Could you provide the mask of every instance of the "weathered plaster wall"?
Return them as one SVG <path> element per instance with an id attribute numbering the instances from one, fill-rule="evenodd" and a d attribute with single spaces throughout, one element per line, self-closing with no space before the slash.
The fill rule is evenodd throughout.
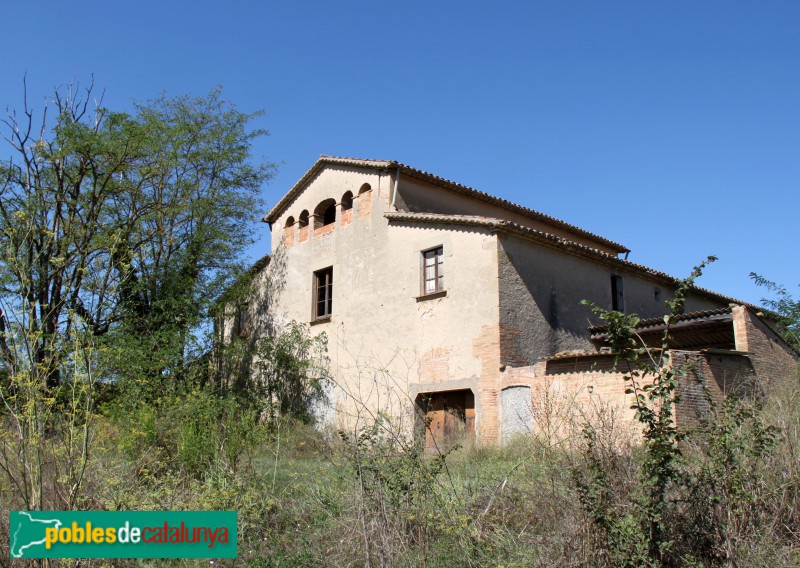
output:
<path id="1" fill-rule="evenodd" d="M 645 318 L 661 315 L 671 291 L 663 283 L 649 280 L 638 274 L 528 240 L 478 227 L 456 227 L 426 223 L 389 221 L 382 215 L 391 208 L 395 173 L 332 165 L 317 174 L 272 225 L 273 259 L 263 275 L 258 299 L 252 302 L 265 323 L 277 327 L 291 320 L 311 323 L 312 332 L 327 334 L 331 369 L 336 385 L 333 395 L 337 426 L 348 429 L 370 424 L 381 411 L 405 421 L 408 433 L 414 425 L 413 401 L 419 393 L 469 389 L 475 394 L 476 432 L 481 441 L 496 442 L 515 428 L 512 414 L 519 415 L 520 390 L 503 391 L 507 387 L 529 387 L 534 429 L 573 434 L 574 421 L 594 412 L 600 420 L 607 412 L 631 422 L 630 402 L 619 374 L 601 366 L 547 373 L 546 366 L 529 366 L 560 351 L 591 348 L 586 327 L 599 322 L 579 300 L 588 299 L 611 309 L 611 274 L 624 277 L 624 308 Z M 401 177 L 397 206 L 404 210 L 496 216 L 528 226 L 537 224 L 502 209 Z M 420 299 L 421 250 L 443 246 L 445 294 Z M 333 266 L 333 314 L 328 322 L 312 322 L 313 271 Z M 305 232 L 296 225 L 303 209 L 311 213 L 327 198 L 337 202 L 337 223 L 314 230 L 314 218 Z M 687 303 L 686 312 L 715 308 L 723 304 L 694 295 Z M 353 209 L 342 216 L 341 199 L 348 190 L 354 195 Z M 290 216 L 296 224 L 286 228 Z M 372 189 L 360 194 L 366 183 Z"/>
<path id="2" fill-rule="evenodd" d="M 322 171 L 273 224 L 273 240 L 278 246 L 269 270 L 281 283 L 271 301 L 278 321 L 311 322 L 313 271 L 333 266 L 333 314 L 329 322 L 311 324 L 312 333 L 327 333 L 332 372 L 337 382 L 335 393 L 338 426 L 349 428 L 363 425 L 382 411 L 412 421 L 414 395 L 423 392 L 469 388 L 476 394 L 476 430 L 479 438 L 497 440 L 495 385 L 499 364 L 498 306 L 496 237 L 483 228 L 459 230 L 427 225 L 391 224 L 382 215 L 390 206 L 392 177 L 367 170 L 332 167 Z M 288 216 L 298 219 L 302 209 L 312 212 L 319 202 L 331 197 L 338 201 L 348 189 L 356 196 L 364 183 L 369 183 L 373 190 L 354 199 L 354 211 L 344 227 L 338 214 L 336 226 L 325 231 L 311 231 L 306 240 L 282 241 Z M 421 251 L 441 244 L 444 250 L 444 295 L 433 298 L 420 298 Z"/>
<path id="3" fill-rule="evenodd" d="M 590 424 L 599 429 L 599 435 L 619 436 L 619 441 L 636 441 L 642 433 L 642 427 L 635 419 L 633 395 L 625 392 L 630 383 L 622 372 L 613 367 L 613 357 L 598 356 L 566 358 L 526 367 L 507 369 L 501 376 L 500 385 L 504 393 L 520 385 L 531 386 L 529 403 L 532 411 L 532 432 L 546 440 L 568 442 L 580 439 L 585 425 Z M 747 355 L 740 353 L 706 353 L 695 351 L 671 350 L 669 365 L 682 367 L 686 371 L 680 376 L 678 391 L 681 400 L 675 409 L 676 422 L 680 428 L 696 427 L 708 413 L 712 404 L 720 404 L 726 395 L 748 396 L 754 393 L 757 385 L 754 381 L 753 368 Z M 521 400 L 508 401 L 504 395 L 501 410 L 501 419 L 503 426 L 513 422 Z M 639 379 L 639 388 L 652 382 L 652 375 Z M 509 438 L 504 427 L 504 441 Z"/>
<path id="4" fill-rule="evenodd" d="M 617 255 L 607 244 L 593 239 L 587 236 L 575 234 L 564 228 L 558 227 L 522 214 L 445 189 L 433 185 L 424 181 L 401 175 L 396 202 L 397 209 L 401 211 L 469 215 L 477 215 L 501 219 L 544 232 L 566 238 L 577 243 L 587 245 L 611 254 Z"/>
<path id="5" fill-rule="evenodd" d="M 517 385 L 504 388 L 501 392 L 500 398 L 501 402 L 501 433 L 503 442 L 507 443 L 516 436 L 523 435 L 529 436 L 533 431 L 533 415 L 531 387 L 526 385 Z"/>
<path id="6" fill-rule="evenodd" d="M 514 236 L 500 235 L 498 256 L 500 281 L 500 324 L 503 331 L 501 348 L 503 363 L 512 366 L 530 365 L 541 359 L 562 351 L 582 349 L 593 350 L 587 331 L 588 326 L 601 323 L 580 300 L 589 300 L 606 309 L 612 309 L 611 274 L 623 276 L 624 306 L 625 312 L 638 314 L 643 318 L 656 317 L 665 313 L 664 301 L 671 296 L 671 291 L 664 284 L 650 281 L 631 271 L 627 271 Z M 723 305 L 698 296 L 691 296 L 686 303 L 686 312 L 716 308 Z"/>
<path id="7" fill-rule="evenodd" d="M 224 295 L 215 318 L 215 336 L 211 362 L 215 380 L 222 386 L 243 388 L 247 379 L 254 376 L 257 361 L 253 356 L 258 339 L 271 333 L 273 329 L 273 321 L 270 310 L 274 287 L 267 269 L 269 259 L 262 259 L 230 289 Z M 243 331 L 237 330 L 237 320 L 240 309 L 245 313 L 245 323 Z M 242 350 L 229 350 L 223 354 L 222 347 L 229 346 L 234 342 L 238 342 Z"/>

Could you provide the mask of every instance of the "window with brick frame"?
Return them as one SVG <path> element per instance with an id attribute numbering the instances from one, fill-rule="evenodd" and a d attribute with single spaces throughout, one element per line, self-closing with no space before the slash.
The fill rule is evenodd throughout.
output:
<path id="1" fill-rule="evenodd" d="M 314 230 L 325 226 L 335 224 L 336 220 L 336 203 L 334 199 L 330 198 L 319 203 L 314 211 Z"/>
<path id="2" fill-rule="evenodd" d="M 438 292 L 444 291 L 443 256 L 443 246 L 440 246 L 422 251 L 421 256 L 421 295 L 434 294 Z"/>
<path id="3" fill-rule="evenodd" d="M 353 207 L 353 195 L 351 191 L 347 191 L 341 198 L 341 207 L 343 212 L 351 210 Z"/>
<path id="4" fill-rule="evenodd" d="M 309 224 L 309 213 L 307 210 L 303 210 L 299 216 L 299 219 L 298 224 L 301 229 L 308 226 Z"/>
<path id="5" fill-rule="evenodd" d="M 313 287 L 313 320 L 329 319 L 332 313 L 333 272 L 333 266 L 314 272 Z"/>

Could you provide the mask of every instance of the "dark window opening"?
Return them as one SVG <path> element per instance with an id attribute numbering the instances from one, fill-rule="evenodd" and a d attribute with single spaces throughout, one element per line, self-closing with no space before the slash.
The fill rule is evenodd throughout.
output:
<path id="1" fill-rule="evenodd" d="M 317 206 L 314 212 L 315 223 L 314 226 L 315 229 L 336 223 L 336 203 L 334 199 L 326 199 Z"/>
<path id="2" fill-rule="evenodd" d="M 439 246 L 422 252 L 422 289 L 421 294 L 433 294 L 444 290 L 443 269 L 443 247 Z"/>
<path id="3" fill-rule="evenodd" d="M 371 191 L 371 187 L 370 184 L 366 183 L 362 185 L 359 191 L 359 195 L 360 195 L 366 192 Z"/>
<path id="4" fill-rule="evenodd" d="M 300 214 L 298 223 L 300 228 L 307 227 L 309 223 L 309 211 L 305 210 Z"/>
<path id="5" fill-rule="evenodd" d="M 624 311 L 623 281 L 623 277 L 616 275 L 612 275 L 611 278 L 612 311 Z"/>
<path id="6" fill-rule="evenodd" d="M 654 289 L 654 300 L 657 302 L 661 301 L 661 289 L 657 287 L 655 288 Z"/>
<path id="7" fill-rule="evenodd" d="M 327 268 L 314 272 L 314 301 L 313 312 L 315 320 L 330 317 L 332 313 L 333 267 Z"/>
<path id="8" fill-rule="evenodd" d="M 291 227 L 295 224 L 295 220 L 293 216 L 290 216 L 287 220 L 285 226 L 286 228 L 290 228 Z"/>
<path id="9" fill-rule="evenodd" d="M 244 338 L 248 336 L 250 331 L 249 310 L 249 306 L 246 304 L 240 304 L 237 308 L 234 324 L 234 333 L 236 337 Z"/>
<path id="10" fill-rule="evenodd" d="M 348 191 L 342 196 L 341 203 L 342 210 L 345 211 L 352 209 L 353 205 L 353 196 L 352 192 Z"/>
<path id="11" fill-rule="evenodd" d="M 326 209 L 323 214 L 323 226 L 335 223 L 336 215 L 335 205 L 332 205 Z"/>

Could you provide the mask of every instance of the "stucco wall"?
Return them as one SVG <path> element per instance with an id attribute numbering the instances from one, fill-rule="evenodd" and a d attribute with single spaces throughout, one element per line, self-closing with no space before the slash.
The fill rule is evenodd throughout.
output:
<path id="1" fill-rule="evenodd" d="M 600 403 L 629 419 L 629 405 L 620 376 L 604 369 L 548 375 L 544 383 L 530 365 L 563 350 L 592 349 L 586 327 L 599 322 L 580 301 L 584 298 L 611 309 L 611 274 L 624 277 L 624 311 L 637 313 L 644 318 L 662 315 L 671 292 L 668 285 L 626 270 L 513 235 L 493 232 L 489 229 L 386 219 L 383 214 L 392 208 L 395 172 L 331 165 L 320 171 L 281 213 L 272 226 L 273 260 L 259 277 L 259 289 L 252 303 L 264 331 L 292 320 L 311 324 L 312 333 L 326 333 L 334 386 L 332 395 L 337 427 L 348 429 L 369 425 L 382 412 L 394 417 L 408 433 L 414 425 L 414 399 L 420 393 L 467 389 L 475 393 L 475 430 L 480 441 L 499 442 L 503 432 L 520 426 L 509 418 L 518 406 L 521 390 L 504 391 L 506 387 L 530 386 L 534 427 L 539 428 L 557 400 L 570 403 L 570 412 L 580 417 Z M 396 206 L 403 210 L 495 216 L 557 234 L 564 233 L 500 208 L 401 176 Z M 443 246 L 445 293 L 421 298 L 421 250 Z M 333 268 L 333 307 L 330 321 L 312 322 L 313 272 L 328 267 Z M 313 218 L 308 229 L 301 231 L 297 223 L 303 209 L 312 214 L 319 204 L 330 198 L 337 203 L 337 223 L 316 229 Z M 716 308 L 724 304 L 694 295 L 687 301 L 686 312 Z M 341 198 L 348 191 L 354 195 L 353 209 L 342 215 Z M 286 228 L 290 216 L 296 224 Z M 371 190 L 360 194 L 366 183 Z"/>
<path id="2" fill-rule="evenodd" d="M 391 224 L 382 215 L 390 206 L 392 176 L 333 166 L 322 171 L 273 224 L 274 259 L 268 270 L 282 285 L 272 287 L 277 292 L 271 300 L 278 321 L 311 322 L 312 333 L 326 332 L 332 373 L 336 380 L 335 398 L 338 426 L 348 428 L 365 425 L 381 411 L 412 423 L 414 395 L 421 392 L 469 388 L 476 394 L 476 430 L 479 437 L 496 437 L 496 419 L 488 419 L 496 404 L 485 398 L 496 396 L 494 386 L 499 364 L 498 306 L 496 237 L 483 228 L 457 230 L 426 225 Z M 293 237 L 290 246 L 281 238 L 287 217 L 297 219 L 304 208 L 311 213 L 320 201 L 333 197 L 338 203 L 346 190 L 357 194 L 364 183 L 369 183 L 373 190 L 355 199 L 355 213 L 344 227 L 339 214 L 334 228 L 310 234 L 305 242 Z M 444 250 L 444 283 L 446 294 L 433 298 L 420 298 L 421 251 L 441 244 Z M 312 323 L 312 272 L 333 266 L 333 312 L 329 322 Z M 365 199 L 369 199 L 369 212 L 365 213 Z"/>
<path id="3" fill-rule="evenodd" d="M 530 386 L 524 385 L 505 387 L 501 392 L 501 431 L 503 443 L 507 443 L 516 436 L 524 435 L 529 436 L 533 431 L 533 414 L 531 390 Z"/>
<path id="4" fill-rule="evenodd" d="M 503 363 L 512 366 L 530 365 L 541 359 L 562 351 L 581 349 L 593 350 L 586 327 L 601 323 L 580 300 L 589 300 L 606 309 L 611 309 L 611 274 L 623 276 L 624 310 L 629 313 L 637 313 L 643 318 L 656 317 L 665 313 L 664 301 L 671 297 L 672 292 L 665 284 L 647 280 L 636 273 L 627 271 L 514 236 L 502 235 L 499 240 L 498 256 L 500 280 L 500 325 L 505 331 L 501 348 Z M 686 312 L 720 307 L 724 304 L 693 295 L 686 302 Z"/>
<path id="5" fill-rule="evenodd" d="M 457 193 L 408 176 L 401 175 L 398 187 L 398 195 L 395 202 L 397 209 L 401 211 L 449 214 L 478 215 L 502 219 L 541 231 L 566 238 L 580 244 L 584 244 L 611 254 L 617 255 L 607 244 L 584 235 L 579 235 L 570 231 L 510 210 Z"/>

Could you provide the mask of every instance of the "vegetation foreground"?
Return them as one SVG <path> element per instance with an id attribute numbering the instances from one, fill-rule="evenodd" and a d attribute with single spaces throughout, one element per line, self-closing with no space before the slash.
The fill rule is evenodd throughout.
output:
<path id="1" fill-rule="evenodd" d="M 27 104 L 1 121 L 11 158 L 0 163 L 0 561 L 9 559 L 8 510 L 237 510 L 239 557 L 235 560 L 89 560 L 39 561 L 37 565 L 108 566 L 254 565 L 261 566 L 800 566 L 800 384 L 767 383 L 751 396 L 711 408 L 694 431 L 678 431 L 673 420 L 682 368 L 664 366 L 671 316 L 667 316 L 662 348 L 649 354 L 636 335 L 637 316 L 592 308 L 608 325 L 611 347 L 626 370 L 641 435 L 631 441 L 611 412 L 600 408 L 577 436 L 558 441 L 532 433 L 503 448 L 467 447 L 433 456 L 384 416 L 374 415 L 349 432 L 315 431 L 308 402 L 325 394 L 320 380 L 326 378 L 326 339 L 295 323 L 250 343 L 238 337 L 223 345 L 211 330 L 247 293 L 248 278 L 239 259 L 253 232 L 248 220 L 259 206 L 258 193 L 274 167 L 250 162 L 250 144 L 265 132 L 248 129 L 253 115 L 241 113 L 215 90 L 204 98 L 162 98 L 137 105 L 131 114 L 105 110 L 91 92 L 70 88 L 53 94 L 51 118 L 36 119 Z M 783 289 L 755 275 L 779 299 L 766 305 L 786 318 L 786 341 L 800 347 L 800 305 Z M 667 312 L 676 315 L 701 266 L 676 291 Z"/>
<path id="2" fill-rule="evenodd" d="M 535 436 L 520 438 L 506 448 L 458 448 L 443 456 L 429 456 L 419 445 L 404 445 L 381 420 L 357 437 L 321 433 L 295 420 L 281 420 L 255 429 L 232 402 L 199 389 L 166 397 L 157 409 L 141 407 L 135 411 L 108 408 L 94 419 L 92 441 L 95 449 L 87 465 L 78 509 L 205 509 L 239 511 L 239 559 L 214 561 L 216 565 L 288 566 L 656 566 L 648 554 L 641 514 L 643 448 L 621 445 L 612 425 L 592 432 L 591 436 L 554 445 Z M 800 562 L 797 527 L 800 513 L 800 399 L 796 385 L 784 385 L 769 396 L 763 408 L 747 402 L 728 403 L 714 415 L 707 427 L 688 436 L 682 443 L 685 449 L 665 502 L 664 565 L 797 566 Z M 67 467 L 69 440 L 54 436 L 42 449 L 47 469 Z M 6 474 L 0 477 L 0 496 L 5 510 L 26 507 Z M 152 566 L 205 565 L 210 561 L 138 561 Z M 70 565 L 123 566 L 137 561 L 68 561 Z M 7 512 L 0 517 L 0 530 L 7 535 Z M 1 539 L 0 554 L 8 559 L 7 540 Z M 61 492 L 56 475 L 50 491 Z"/>

